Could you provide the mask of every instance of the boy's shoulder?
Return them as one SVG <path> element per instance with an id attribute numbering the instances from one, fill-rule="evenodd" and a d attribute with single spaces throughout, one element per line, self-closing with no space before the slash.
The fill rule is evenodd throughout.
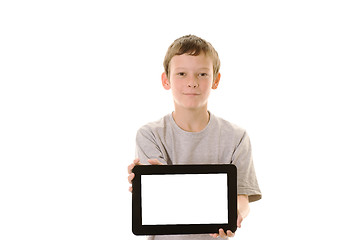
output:
<path id="1" fill-rule="evenodd" d="M 169 123 L 168 124 L 170 115 L 169 113 L 161 118 L 155 121 L 149 122 L 145 124 L 138 129 L 138 132 L 157 132 L 162 130 L 166 128 Z"/>
<path id="2" fill-rule="evenodd" d="M 234 123 L 224 119 L 224 118 L 216 116 L 212 114 L 213 115 L 211 115 L 218 126 L 218 127 L 223 134 L 227 134 L 231 136 L 232 135 L 236 135 L 236 137 L 241 137 L 246 133 L 246 129 Z"/>

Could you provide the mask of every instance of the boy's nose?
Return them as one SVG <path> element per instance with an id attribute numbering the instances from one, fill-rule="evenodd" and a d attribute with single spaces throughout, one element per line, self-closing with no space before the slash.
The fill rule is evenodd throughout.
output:
<path id="1" fill-rule="evenodd" d="M 198 82 L 196 78 L 197 77 L 194 77 L 190 78 L 188 83 L 188 87 L 193 88 L 195 88 L 199 86 Z"/>
<path id="2" fill-rule="evenodd" d="M 194 82 L 192 83 L 190 83 L 189 82 L 188 87 L 193 88 L 199 87 L 198 86 L 198 84 Z"/>

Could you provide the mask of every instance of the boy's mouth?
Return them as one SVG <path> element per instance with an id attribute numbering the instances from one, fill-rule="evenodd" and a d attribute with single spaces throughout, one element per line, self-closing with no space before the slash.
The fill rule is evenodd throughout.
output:
<path id="1" fill-rule="evenodd" d="M 183 93 L 184 95 L 191 96 L 197 96 L 201 94 L 197 93 Z"/>

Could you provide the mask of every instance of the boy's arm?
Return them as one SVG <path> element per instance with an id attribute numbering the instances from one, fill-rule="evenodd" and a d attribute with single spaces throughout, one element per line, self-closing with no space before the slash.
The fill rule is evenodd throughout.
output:
<path id="1" fill-rule="evenodd" d="M 250 141 L 248 134 L 244 132 L 233 154 L 231 163 L 237 166 L 237 193 L 247 195 L 249 202 L 257 201 L 257 200 L 261 199 L 261 192 L 258 185 L 253 159 L 252 153 L 252 149 Z"/>
<path id="2" fill-rule="evenodd" d="M 162 164 L 167 164 L 166 154 L 164 154 L 166 151 L 161 141 L 155 132 L 151 129 L 150 128 L 145 126 L 139 129 L 136 136 L 136 158 L 138 158 L 142 164 L 148 164 L 148 159 L 155 159 L 159 160 Z"/>
<path id="3" fill-rule="evenodd" d="M 136 159 L 128 167 L 128 174 L 129 172 L 128 179 L 129 183 L 132 184 L 132 181 L 136 175 L 131 170 L 137 165 L 147 164 L 156 165 L 161 165 L 167 163 L 162 153 L 162 148 L 157 139 L 155 135 L 150 128 L 144 126 L 137 131 L 136 138 Z M 132 185 L 129 187 L 129 191 L 132 192 Z"/>
<path id="4" fill-rule="evenodd" d="M 241 223 L 248 215 L 250 211 L 249 200 L 247 195 L 238 195 L 237 202 L 238 210 L 238 214 L 237 225 L 239 229 L 241 227 Z"/>

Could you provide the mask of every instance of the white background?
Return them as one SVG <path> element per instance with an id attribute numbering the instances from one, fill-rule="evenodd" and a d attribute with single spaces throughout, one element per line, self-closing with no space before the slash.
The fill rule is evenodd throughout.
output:
<path id="1" fill-rule="evenodd" d="M 177 174 L 173 175 L 141 175 L 141 197 L 142 225 L 195 224 L 228 223 L 228 209 L 227 174 Z"/>
<path id="2" fill-rule="evenodd" d="M 251 138 L 257 175 L 263 194 L 263 199 L 251 205 L 251 212 L 234 239 L 359 239 L 358 223 L 359 209 L 359 122 L 360 10 L 358 1 L 343 0 L 263 1 L 81 1 L 5 1 L 0 4 L 0 239 L 141 239 L 131 234 L 131 195 L 128 191 L 127 168 L 134 156 L 136 130 L 143 124 L 155 120 L 172 111 L 171 93 L 162 89 L 160 79 L 165 52 L 174 39 L 189 33 L 195 34 L 211 42 L 220 54 L 222 78 L 219 87 L 210 98 L 209 109 L 215 114 L 246 128 Z"/>

